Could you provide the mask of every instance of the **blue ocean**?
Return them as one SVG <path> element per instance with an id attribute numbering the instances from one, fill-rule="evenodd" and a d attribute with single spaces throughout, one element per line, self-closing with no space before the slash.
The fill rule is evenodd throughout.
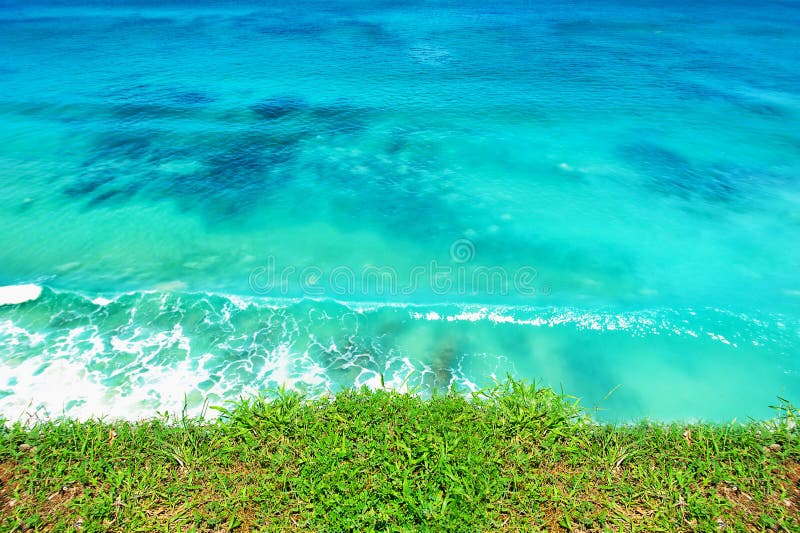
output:
<path id="1" fill-rule="evenodd" d="M 0 416 L 10 420 L 105 416 L 133 419 L 186 409 L 188 413 L 282 386 L 316 396 L 351 387 L 386 387 L 426 394 L 476 390 L 512 376 L 555 388 L 578 399 L 599 420 L 741 420 L 770 417 L 778 397 L 800 403 L 800 2 L 602 0 L 581 2 L 504 1 L 298 0 L 294 2 L 46 1 L 0 0 Z"/>

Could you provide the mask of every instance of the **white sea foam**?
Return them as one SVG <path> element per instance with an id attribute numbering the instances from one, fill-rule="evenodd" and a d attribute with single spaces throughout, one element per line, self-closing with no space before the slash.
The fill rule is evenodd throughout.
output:
<path id="1" fill-rule="evenodd" d="M 273 301 L 217 295 L 141 292 L 103 297 L 47 290 L 40 310 L 48 314 L 55 311 L 47 327 L 29 319 L 29 311 L 7 307 L 8 319 L 0 320 L 0 392 L 4 393 L 0 414 L 9 420 L 31 421 L 65 414 L 77 418 L 104 416 L 134 419 L 153 416 L 157 412 L 201 414 L 204 399 L 216 404 L 283 386 L 317 396 L 344 386 L 426 391 L 435 386 L 453 385 L 473 391 L 487 385 L 486 379 L 514 372 L 515 352 L 496 340 L 505 334 L 492 332 L 495 327 L 572 328 L 591 331 L 627 332 L 632 336 L 675 336 L 683 342 L 702 343 L 706 339 L 735 349 L 737 345 L 763 346 L 775 341 L 756 331 L 743 337 L 741 323 L 760 329 L 773 329 L 780 316 L 764 317 L 764 324 L 744 316 L 726 314 L 714 309 L 704 309 L 699 315 L 691 310 L 592 311 L 576 308 L 442 304 L 350 304 L 328 301 Z M 514 333 L 541 368 L 550 368 L 569 357 L 567 349 L 541 331 L 527 340 L 522 329 Z M 455 332 L 460 321 L 476 335 L 464 336 L 441 335 L 440 328 Z M 81 305 L 50 308 L 51 302 L 81 300 Z M 436 324 L 410 325 L 404 316 L 416 321 Z M 114 303 L 114 313 L 100 308 Z M 84 315 L 69 309 L 85 309 Z"/>
<path id="2" fill-rule="evenodd" d="M 19 304 L 38 299 L 42 292 L 42 288 L 40 286 L 33 284 L 24 284 L 22 285 L 13 285 L 0 287 L 0 305 L 10 305 Z"/>
<path id="3" fill-rule="evenodd" d="M 496 324 L 507 324 L 540 327 L 554 327 L 570 325 L 580 330 L 605 331 L 626 331 L 635 335 L 659 335 L 663 333 L 670 333 L 678 336 L 685 335 L 696 338 L 698 334 L 695 330 L 682 325 L 673 324 L 668 315 L 661 316 L 651 311 L 644 311 L 621 313 L 599 313 L 568 309 L 534 309 L 524 308 L 514 309 L 502 308 L 490 309 L 485 307 L 478 309 L 465 308 L 450 314 L 433 311 L 424 312 L 413 310 L 409 311 L 409 316 L 414 320 L 457 322 L 473 322 L 486 321 Z M 735 348 L 739 345 L 724 336 L 713 332 L 706 332 L 709 338 Z M 765 325 L 744 315 L 738 318 L 762 327 Z M 696 312 L 689 310 L 688 315 L 696 316 Z M 721 311 L 714 309 L 714 313 Z"/>
<path id="4" fill-rule="evenodd" d="M 282 385 L 290 389 L 329 389 L 327 370 L 307 354 L 298 354 L 289 343 L 280 343 L 274 348 L 258 347 L 255 352 L 221 367 L 210 364 L 214 354 L 192 354 L 192 342 L 179 323 L 168 330 L 147 333 L 142 327 L 135 327 L 124 336 L 113 335 L 109 338 L 95 326 L 81 326 L 69 329 L 44 346 L 40 335 L 3 320 L 0 324 L 0 338 L 6 337 L 5 350 L 0 350 L 0 376 L 7 376 L 0 385 L 13 393 L 4 399 L 0 414 L 10 421 L 34 422 L 64 415 L 80 419 L 102 416 L 114 418 L 137 419 L 151 417 L 157 412 L 196 416 L 202 414 L 204 400 L 217 402 L 260 393 L 267 389 Z M 95 364 L 110 351 L 120 356 L 127 354 L 134 356 L 132 362 L 113 368 Z M 243 365 L 251 371 L 253 358 L 265 360 L 261 370 L 238 375 L 237 368 Z M 199 388 L 213 373 L 227 376 L 210 387 Z M 31 353 L 23 361 L 9 356 L 14 348 Z"/>

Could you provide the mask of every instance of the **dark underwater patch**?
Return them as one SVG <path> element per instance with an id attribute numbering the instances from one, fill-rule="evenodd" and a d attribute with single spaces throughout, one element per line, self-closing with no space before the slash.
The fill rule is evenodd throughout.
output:
<path id="1" fill-rule="evenodd" d="M 91 208 L 113 204 L 118 205 L 129 201 L 149 182 L 153 180 L 154 172 L 143 172 L 140 166 L 132 168 L 123 167 L 114 169 L 93 170 L 82 176 L 74 183 L 65 188 L 62 192 L 67 196 L 78 199 L 85 199 L 85 208 Z"/>
<path id="2" fill-rule="evenodd" d="M 407 139 L 403 136 L 399 135 L 393 135 L 389 141 L 386 147 L 387 154 L 392 155 L 396 155 L 400 153 L 408 147 L 408 143 Z"/>
<path id="3" fill-rule="evenodd" d="M 144 186 L 156 179 L 156 166 L 174 155 L 176 148 L 160 140 L 157 134 L 151 131 L 131 132 L 121 132 L 115 131 L 103 133 L 97 136 L 92 151 L 82 164 L 82 173 L 63 189 L 64 194 L 73 198 L 85 198 L 89 208 L 107 204 L 112 200 L 115 204 L 127 201 Z"/>
<path id="4" fill-rule="evenodd" d="M 367 128 L 368 119 L 366 111 L 348 103 L 344 102 L 339 102 L 332 105 L 322 105 L 313 107 L 310 112 L 311 117 L 314 125 L 315 131 L 323 131 L 330 134 L 353 134 L 361 132 Z"/>
<path id="5" fill-rule="evenodd" d="M 306 139 L 328 138 L 359 133 L 368 127 L 372 111 L 343 100 L 313 105 L 296 95 L 277 95 L 257 102 L 249 109 L 252 113 L 243 128 L 205 135 L 183 135 L 150 128 L 131 128 L 124 124 L 127 120 L 158 116 L 164 103 L 203 106 L 211 100 L 206 94 L 140 85 L 128 87 L 112 95 L 125 115 L 118 130 L 99 134 L 83 165 L 84 173 L 73 183 L 66 184 L 65 195 L 86 198 L 88 208 L 127 201 L 134 195 L 154 201 L 173 200 L 183 210 L 199 212 L 212 223 L 251 212 L 261 207 L 291 182 L 296 174 L 294 164 Z M 384 188 L 395 178 L 401 179 L 394 170 L 380 169 Z M 413 199 L 416 195 L 413 184 L 399 185 Z M 437 208 L 434 202 L 424 210 L 434 212 Z M 158 101 L 141 103 L 149 95 Z M 403 209 L 390 216 L 403 216 Z M 349 180 L 351 186 L 358 186 L 356 181 Z"/>
<path id="6" fill-rule="evenodd" d="M 320 35 L 325 30 L 325 25 L 317 18 L 296 13 L 291 14 L 277 13 L 264 13 L 256 16 L 252 15 L 234 18 L 234 27 L 255 31 L 261 34 L 285 37 L 297 37 L 306 38 Z"/>
<path id="7" fill-rule="evenodd" d="M 83 164 L 84 168 L 92 168 L 99 165 L 106 165 L 113 160 L 135 160 L 142 161 L 151 160 L 155 157 L 157 133 L 148 131 L 134 132 L 115 132 L 101 133 L 95 141 L 94 146 L 90 155 Z"/>
<path id="8" fill-rule="evenodd" d="M 207 176 L 212 184 L 224 187 L 230 186 L 237 189 L 246 187 L 259 179 L 252 179 L 261 174 L 269 168 L 265 147 L 258 144 L 241 144 L 221 153 L 213 155 L 207 160 L 208 168 Z"/>
<path id="9" fill-rule="evenodd" d="M 139 187 L 135 185 L 130 185 L 132 186 L 115 189 L 109 189 L 101 192 L 89 200 L 87 207 L 91 208 L 112 203 L 123 203 L 129 200 L 131 196 L 133 196 Z"/>
<path id="10" fill-rule="evenodd" d="M 306 110 L 308 107 L 303 99 L 295 96 L 275 96 L 263 100 L 252 106 L 251 110 L 262 119 L 269 120 L 275 120 Z"/>
<path id="11" fill-rule="evenodd" d="M 114 156 L 139 157 L 143 157 L 150 149 L 152 142 L 152 138 L 149 132 L 136 132 L 132 133 L 120 132 L 111 132 L 101 134 L 95 143 L 94 152 L 104 157 Z"/>
<path id="12" fill-rule="evenodd" d="M 709 191 L 709 185 L 702 173 L 698 172 L 691 162 L 676 152 L 652 143 L 642 142 L 624 146 L 619 150 L 622 158 L 637 169 L 644 176 L 647 186 L 663 194 L 676 196 L 687 199 L 697 195 L 706 195 Z"/>
<path id="13" fill-rule="evenodd" d="M 172 119 L 191 116 L 195 111 L 193 104 L 172 105 L 168 105 L 157 103 L 148 103 L 127 102 L 110 106 L 110 114 L 116 119 L 129 123 L 137 124 L 142 121 L 149 120 Z"/>
<path id="14" fill-rule="evenodd" d="M 723 163 L 701 164 L 694 163 L 675 152 L 651 143 L 642 142 L 625 146 L 620 149 L 621 157 L 643 175 L 647 186 L 661 193 L 686 199 L 699 198 L 716 202 L 733 202 L 752 195 L 765 188 L 780 186 L 785 183 L 787 178 L 765 169 L 756 169 Z"/>
<path id="15" fill-rule="evenodd" d="M 174 91 L 171 95 L 172 100 L 177 104 L 191 106 L 200 105 L 204 105 L 212 103 L 216 100 L 214 97 L 205 93 L 197 91 Z"/>
<path id="16" fill-rule="evenodd" d="M 167 106 L 172 105 L 184 105 L 191 106 L 208 104 L 217 100 L 214 96 L 196 89 L 183 89 L 174 87 L 141 83 L 120 88 L 113 90 L 109 93 L 105 93 L 99 96 L 110 99 L 115 102 L 122 103 L 136 103 L 141 105 L 156 104 Z"/>
<path id="17" fill-rule="evenodd" d="M 392 45 L 397 45 L 403 42 L 399 37 L 388 30 L 383 24 L 356 19 L 346 19 L 337 21 L 331 25 L 329 29 L 335 33 L 345 33 L 352 40 L 366 42 L 371 46 Z"/>
<path id="18" fill-rule="evenodd" d="M 110 100 L 109 107 L 111 116 L 122 121 L 128 121 L 135 122 L 154 119 L 175 118 L 190 116 L 204 106 L 214 102 L 215 98 L 211 95 L 198 90 L 189 90 L 145 84 L 139 84 L 112 91 L 110 94 L 102 95 L 103 99 Z"/>
<path id="19" fill-rule="evenodd" d="M 721 101 L 744 110 L 748 112 L 770 118 L 785 118 L 791 114 L 789 110 L 782 106 L 769 102 L 748 97 L 738 94 L 695 83 L 684 81 L 669 81 L 666 86 L 684 98 L 700 100 L 712 100 Z"/>
<path id="20" fill-rule="evenodd" d="M 717 89 L 698 83 L 680 80 L 670 80 L 666 82 L 666 87 L 670 89 L 682 97 L 687 99 L 706 100 L 716 99 L 727 100 L 731 97 L 729 94 Z"/>
<path id="21" fill-rule="evenodd" d="M 234 28 L 248 32 L 253 32 L 278 38 L 300 39 L 308 41 L 312 39 L 351 40 L 365 42 L 372 46 L 401 43 L 401 38 L 389 31 L 382 23 L 354 18 L 355 12 L 351 13 L 339 5 L 334 14 L 328 15 L 324 13 L 311 14 L 262 11 L 251 13 L 246 16 L 235 17 L 231 20 Z"/>
<path id="22" fill-rule="evenodd" d="M 787 109 L 781 106 L 767 102 L 741 98 L 737 100 L 737 105 L 751 113 L 770 118 L 785 118 L 790 115 Z"/>
<path id="23" fill-rule="evenodd" d="M 346 101 L 338 101 L 331 103 L 310 104 L 299 96 L 285 95 L 269 97 L 253 105 L 251 109 L 258 117 L 269 122 L 279 122 L 283 132 L 295 131 L 314 136 L 321 134 L 332 135 L 343 135 L 359 133 L 367 129 L 370 111 Z"/>
<path id="24" fill-rule="evenodd" d="M 110 108 L 111 113 L 114 118 L 126 122 L 131 121 L 136 122 L 149 119 L 157 119 L 175 115 L 169 108 L 161 105 L 145 104 L 131 102 L 115 105 Z"/>
<path id="25" fill-rule="evenodd" d="M 203 159 L 204 165 L 201 171 L 169 177 L 166 183 L 166 192 L 186 210 L 199 210 L 212 221 L 222 215 L 227 217 L 246 214 L 273 195 L 290 181 L 293 175 L 287 168 L 296 156 L 299 138 L 295 136 L 285 137 L 254 135 L 244 135 L 227 144 L 224 148 L 213 151 Z"/>
<path id="26" fill-rule="evenodd" d="M 93 193 L 98 189 L 107 184 L 112 182 L 116 177 L 108 173 L 89 173 L 82 176 L 74 183 L 64 189 L 64 193 L 68 196 L 75 198 L 85 196 Z"/>

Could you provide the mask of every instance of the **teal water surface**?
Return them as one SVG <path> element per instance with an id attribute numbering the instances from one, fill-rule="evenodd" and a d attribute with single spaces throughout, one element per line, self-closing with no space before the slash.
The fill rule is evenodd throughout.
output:
<path id="1" fill-rule="evenodd" d="M 479 388 L 509 374 L 564 389 L 605 419 L 729 419 L 768 416 L 777 395 L 800 401 L 800 31 L 799 3 L 569 2 L 301 2 L 291 3 L 20 2 L 0 0 L 0 286 L 38 285 L 42 293 L 26 302 L 0 305 L 0 415 L 11 419 L 65 415 L 138 417 L 217 403 L 285 384 L 314 394 L 360 385 L 433 390 Z"/>

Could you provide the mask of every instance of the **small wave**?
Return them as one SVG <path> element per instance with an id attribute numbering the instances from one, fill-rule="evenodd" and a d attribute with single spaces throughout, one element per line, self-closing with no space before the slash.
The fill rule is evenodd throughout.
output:
<path id="1" fill-rule="evenodd" d="M 765 387 L 780 390 L 777 372 L 797 370 L 790 353 L 800 344 L 798 320 L 782 315 L 747 316 L 718 309 L 637 309 L 498 306 L 455 304 L 411 304 L 317 300 L 270 299 L 178 291 L 141 291 L 99 295 L 32 286 L 7 292 L 37 300 L 29 306 L 3 306 L 0 311 L 0 415 L 10 420 L 65 415 L 83 418 L 94 416 L 146 417 L 157 411 L 180 412 L 186 402 L 189 413 L 198 414 L 205 399 L 217 403 L 285 385 L 315 396 L 346 387 L 382 387 L 429 392 L 454 386 L 472 391 L 508 374 L 525 379 L 544 378 L 547 384 L 569 383 L 571 392 L 586 398 L 602 398 L 616 385 L 624 382 L 619 407 L 665 403 L 649 389 L 659 386 L 661 374 L 673 389 L 682 383 L 687 390 L 744 386 L 743 380 L 758 370 Z M 714 373 L 725 366 L 743 370 L 739 375 Z M 663 418 L 674 416 L 673 407 L 661 407 Z"/>
<path id="2" fill-rule="evenodd" d="M 0 306 L 5 305 L 15 305 L 38 299 L 42 293 L 42 289 L 40 286 L 33 284 L 25 284 L 19 285 L 4 286 L 0 287 Z"/>

